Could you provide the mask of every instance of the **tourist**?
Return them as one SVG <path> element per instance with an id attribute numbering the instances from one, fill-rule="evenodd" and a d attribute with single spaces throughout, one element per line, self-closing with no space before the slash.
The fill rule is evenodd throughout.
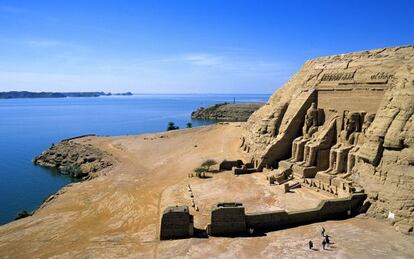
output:
<path id="1" fill-rule="evenodd" d="M 324 251 L 325 250 L 326 242 L 324 238 L 322 241 L 322 245 Z"/>
<path id="2" fill-rule="evenodd" d="M 325 228 L 322 226 L 321 234 L 323 238 L 325 235 Z"/>
<path id="3" fill-rule="evenodd" d="M 309 249 L 313 250 L 313 243 L 311 239 L 309 242 Z"/>
<path id="4" fill-rule="evenodd" d="M 330 242 L 329 235 L 326 235 L 325 237 L 325 241 L 328 248 L 330 244 Z"/>

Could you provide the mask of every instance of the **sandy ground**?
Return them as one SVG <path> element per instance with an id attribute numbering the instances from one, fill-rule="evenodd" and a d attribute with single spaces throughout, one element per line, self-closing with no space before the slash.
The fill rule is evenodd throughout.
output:
<path id="1" fill-rule="evenodd" d="M 160 216 L 165 207 L 176 203 L 191 205 L 186 187 L 189 183 L 192 187 L 196 203 L 200 208 L 199 212 L 192 211 L 195 217 L 197 227 L 204 227 L 208 219 L 208 211 L 212 204 L 226 200 L 243 201 L 248 212 L 284 208 L 290 210 L 300 208 L 313 207 L 323 196 L 305 189 L 298 190 L 293 193 L 285 194 L 278 188 L 267 184 L 262 174 L 235 177 L 227 172 L 208 179 L 187 178 L 187 175 L 205 159 L 213 159 L 217 160 L 242 158 L 239 148 L 240 124 L 234 123 L 192 129 L 166 133 L 116 137 L 90 137 L 78 140 L 92 144 L 112 154 L 118 161 L 115 166 L 95 179 L 70 186 L 63 189 L 60 195 L 30 217 L 16 221 L 0 227 L 0 258 L 43 258 L 47 257 L 66 258 L 109 258 L 120 257 L 143 258 L 168 258 L 173 257 L 204 258 L 209 257 L 238 258 L 310 258 L 314 257 L 351 258 L 387 258 L 391 257 L 410 258 L 414 255 L 414 238 L 396 232 L 385 221 L 357 218 L 341 221 L 330 221 L 267 233 L 258 237 L 232 238 L 197 238 L 160 242 L 158 238 Z M 326 251 L 311 251 L 306 247 L 309 239 L 314 240 L 317 248 L 321 249 L 319 232 L 321 224 L 325 227 L 335 243 L 332 248 Z"/>

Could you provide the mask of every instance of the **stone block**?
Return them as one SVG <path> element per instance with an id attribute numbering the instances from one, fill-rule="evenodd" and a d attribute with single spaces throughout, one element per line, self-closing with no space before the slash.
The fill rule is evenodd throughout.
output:
<path id="1" fill-rule="evenodd" d="M 302 165 L 295 164 L 292 170 L 295 178 L 301 179 L 302 178 L 314 178 L 317 172 L 317 168 L 314 166 L 309 167 L 305 166 L 300 166 Z"/>
<path id="2" fill-rule="evenodd" d="M 246 228 L 245 209 L 241 203 L 229 202 L 231 203 L 219 203 L 213 206 L 211 213 L 211 224 L 209 225 L 207 230 L 209 235 L 216 236 L 229 236 L 246 232 Z"/>
<path id="3" fill-rule="evenodd" d="M 193 220 L 193 216 L 189 212 L 188 206 L 175 206 L 173 207 L 169 207 L 165 209 L 161 220 L 160 239 L 163 240 L 185 238 L 192 237 L 194 231 Z"/>

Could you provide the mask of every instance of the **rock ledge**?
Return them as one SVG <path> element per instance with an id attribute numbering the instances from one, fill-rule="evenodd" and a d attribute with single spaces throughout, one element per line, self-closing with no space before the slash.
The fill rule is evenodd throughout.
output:
<path id="1" fill-rule="evenodd" d="M 52 146 L 41 154 L 33 159 L 34 164 L 53 169 L 55 169 L 63 174 L 67 174 L 74 178 L 83 179 L 87 179 L 95 177 L 97 172 L 105 168 L 113 165 L 113 158 L 108 154 L 89 144 L 82 144 L 69 140 L 64 140 L 57 144 Z"/>
<path id="2" fill-rule="evenodd" d="M 225 103 L 219 103 L 206 108 L 202 107 L 191 113 L 191 118 L 195 120 L 214 120 L 218 121 L 239 122 L 243 122 L 248 120 L 251 114 L 257 110 L 265 104 L 263 103 L 239 103 L 235 104 Z"/>

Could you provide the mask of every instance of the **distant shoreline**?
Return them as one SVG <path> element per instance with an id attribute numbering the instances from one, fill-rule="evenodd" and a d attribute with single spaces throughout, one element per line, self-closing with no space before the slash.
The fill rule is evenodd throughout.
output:
<path id="1" fill-rule="evenodd" d="M 7 92 L 0 92 L 0 99 L 11 99 L 34 98 L 56 98 L 79 97 L 90 97 L 111 96 L 115 95 L 120 96 L 129 96 L 133 95 L 131 92 L 119 93 L 92 92 L 39 92 L 19 91 L 11 91 Z"/>

